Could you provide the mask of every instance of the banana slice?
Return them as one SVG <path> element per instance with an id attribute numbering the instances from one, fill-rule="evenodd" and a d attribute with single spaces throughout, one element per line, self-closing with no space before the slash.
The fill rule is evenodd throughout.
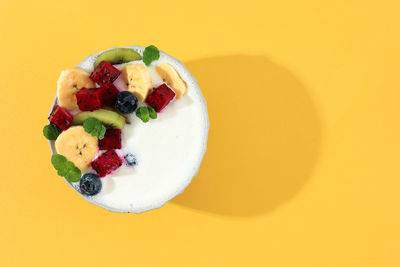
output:
<path id="1" fill-rule="evenodd" d="M 157 72 L 164 81 L 173 89 L 176 94 L 176 98 L 179 98 L 185 94 L 187 90 L 187 86 L 185 82 L 180 76 L 178 72 L 176 71 L 174 67 L 167 63 L 160 63 L 162 64 L 158 64 L 155 68 Z"/>
<path id="2" fill-rule="evenodd" d="M 144 64 L 128 64 L 122 68 L 122 72 L 123 78 L 125 82 L 128 86 L 128 90 L 137 96 L 137 97 L 140 102 L 144 102 L 148 94 L 152 87 L 152 83 L 151 76 L 150 72 Z"/>
<path id="3" fill-rule="evenodd" d="M 64 156 L 70 161 L 74 163 L 76 167 L 83 171 L 87 170 L 91 162 L 98 152 L 98 138 L 93 136 L 85 131 L 82 126 L 74 126 L 65 131 L 60 134 L 55 142 L 56 152 Z"/>
<path id="4" fill-rule="evenodd" d="M 94 88 L 95 84 L 89 77 L 90 73 L 78 68 L 71 68 L 66 70 L 62 71 L 57 83 L 58 93 L 58 97 L 59 105 L 64 108 L 68 110 L 78 110 L 77 100 L 75 95 L 77 91 L 83 87 L 90 88 Z"/>

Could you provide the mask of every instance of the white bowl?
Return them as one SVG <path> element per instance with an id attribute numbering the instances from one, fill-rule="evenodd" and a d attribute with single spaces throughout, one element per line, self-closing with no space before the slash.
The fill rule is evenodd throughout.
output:
<path id="1" fill-rule="evenodd" d="M 132 195 L 132 203 L 109 204 L 103 198 L 103 202 L 99 197 L 87 197 L 79 192 L 78 182 L 73 184 L 67 181 L 68 185 L 89 202 L 106 209 L 115 212 L 128 212 L 139 213 L 153 209 L 162 207 L 165 203 L 183 192 L 190 183 L 192 179 L 198 172 L 201 162 L 206 151 L 209 126 L 209 121 L 206 102 L 203 96 L 195 78 L 188 71 L 181 62 L 161 51 L 160 52 L 160 59 L 152 64 L 153 66 L 159 62 L 168 62 L 174 66 L 188 85 L 188 94 L 179 99 L 174 102 L 182 101 L 185 97 L 191 97 L 190 105 L 197 105 L 195 109 L 201 111 L 196 113 L 199 117 L 201 133 L 197 135 L 196 140 L 190 143 L 191 147 L 191 151 L 196 151 L 197 155 L 191 155 L 195 158 L 190 162 L 190 166 L 183 166 L 189 170 L 185 175 L 173 176 L 174 180 L 170 185 L 160 177 L 159 182 L 164 184 L 162 188 L 157 188 L 157 180 L 153 179 L 151 183 L 146 186 L 149 188 L 155 188 L 154 192 L 150 192 L 146 193 L 146 200 L 141 201 Z M 88 56 L 76 66 L 91 72 L 93 63 L 97 55 L 104 51 Z M 132 48 L 142 54 L 144 47 L 138 46 L 130 46 L 126 48 Z M 49 141 L 49 143 L 52 154 L 56 153 L 54 145 L 54 141 Z M 57 101 L 57 95 L 50 110 L 50 114 Z M 146 124 L 151 131 L 152 120 Z M 183 109 L 177 109 L 174 113 L 186 111 Z M 113 178 L 106 176 L 102 181 Z M 167 115 L 160 113 L 159 118 Z M 141 183 L 146 183 L 146 179 L 142 179 Z M 128 199 L 131 195 L 126 195 L 124 199 Z M 132 172 L 133 180 L 136 173 Z M 170 119 L 175 117 L 169 115 Z M 192 128 L 187 128 L 188 132 Z M 143 123 L 140 121 L 135 123 Z M 117 195 L 114 197 L 117 199 Z"/>

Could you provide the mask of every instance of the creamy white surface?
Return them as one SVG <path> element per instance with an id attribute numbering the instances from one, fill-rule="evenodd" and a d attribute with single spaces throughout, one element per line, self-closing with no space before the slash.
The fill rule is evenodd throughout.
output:
<path id="1" fill-rule="evenodd" d="M 169 200 L 182 192 L 186 188 L 197 173 L 206 148 L 209 124 L 206 103 L 195 80 L 182 63 L 161 51 L 160 59 L 153 62 L 149 68 L 152 76 L 153 88 L 163 83 L 153 67 L 158 63 L 166 62 L 174 66 L 188 86 L 187 94 L 179 99 L 175 99 L 159 114 L 157 119 L 144 123 L 133 114 L 130 116 L 131 124 L 125 126 L 122 132 L 122 148 L 119 152 L 122 157 L 124 153 L 132 153 L 137 157 L 138 165 L 134 167 L 123 166 L 112 174 L 102 178 L 103 188 L 99 194 L 93 197 L 84 197 L 90 202 L 112 211 L 140 213 L 152 209 L 161 207 Z M 76 66 L 91 72 L 94 60 L 97 54 L 93 54 Z M 120 78 L 114 83 L 119 87 L 127 88 Z M 137 46 L 131 46 L 141 54 L 144 48 Z M 132 63 L 142 63 L 142 61 L 136 61 Z M 72 186 L 77 189 L 77 183 Z"/>

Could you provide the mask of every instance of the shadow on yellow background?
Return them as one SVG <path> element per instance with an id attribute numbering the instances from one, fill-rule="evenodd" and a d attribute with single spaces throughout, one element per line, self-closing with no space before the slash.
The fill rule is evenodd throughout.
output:
<path id="1" fill-rule="evenodd" d="M 243 216 L 252 216 L 267 213 L 293 197 L 307 181 L 317 159 L 320 136 L 320 127 L 318 118 L 311 99 L 303 85 L 286 69 L 261 56 L 232 55 L 228 56 L 210 58 L 186 62 L 186 66 L 197 79 L 207 101 L 210 120 L 210 128 L 208 148 L 199 173 L 184 193 L 172 201 L 175 203 L 196 209 L 224 215 Z"/>

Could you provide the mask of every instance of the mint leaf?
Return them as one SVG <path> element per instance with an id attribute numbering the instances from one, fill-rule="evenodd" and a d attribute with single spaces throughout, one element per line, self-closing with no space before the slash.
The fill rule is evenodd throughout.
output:
<path id="1" fill-rule="evenodd" d="M 142 120 L 145 124 L 146 123 L 150 120 L 149 114 L 147 112 L 146 114 L 142 115 Z"/>
<path id="2" fill-rule="evenodd" d="M 157 118 L 157 114 L 155 110 L 152 107 L 148 106 L 145 106 L 138 108 L 136 112 L 136 116 L 140 118 L 142 121 L 146 123 L 147 122 L 151 119 L 149 118 L 155 119 Z"/>
<path id="3" fill-rule="evenodd" d="M 62 168 L 65 164 L 67 161 L 66 157 L 63 156 L 59 154 L 56 154 L 52 156 L 51 161 L 55 169 L 58 170 Z"/>
<path id="4" fill-rule="evenodd" d="M 55 125 L 49 124 L 50 125 L 46 125 L 43 129 L 43 135 L 49 140 L 56 140 L 59 135 L 61 132 L 61 130 L 57 127 Z"/>
<path id="5" fill-rule="evenodd" d="M 54 167 L 57 171 L 58 175 L 65 177 L 66 180 L 70 182 L 75 182 L 79 181 L 81 177 L 81 173 L 80 169 L 76 167 L 73 163 L 67 160 L 67 158 L 62 155 L 58 154 L 54 154 L 51 159 L 51 161 Z"/>
<path id="6" fill-rule="evenodd" d="M 151 46 L 146 47 L 143 53 L 143 61 L 147 66 L 151 64 L 152 61 L 159 59 L 160 55 L 159 50 L 153 45 L 149 45 Z"/>
<path id="7" fill-rule="evenodd" d="M 98 138 L 101 140 L 104 138 L 106 132 L 106 128 L 103 124 L 99 132 Z"/>
<path id="8" fill-rule="evenodd" d="M 68 161 L 65 165 L 66 171 L 67 172 L 65 176 L 66 179 L 70 182 L 78 182 L 81 178 L 81 173 L 80 169 L 75 166 L 72 162 Z"/>
<path id="9" fill-rule="evenodd" d="M 138 108 L 136 112 L 136 116 L 139 117 L 142 121 L 146 123 L 147 122 L 150 120 L 149 113 L 149 111 L 147 107 L 145 106 Z"/>
<path id="10" fill-rule="evenodd" d="M 85 119 L 83 123 L 84 130 L 93 136 L 97 136 L 101 141 L 104 137 L 106 130 L 105 126 L 97 119 L 92 117 Z"/>
<path id="11" fill-rule="evenodd" d="M 153 110 L 155 109 L 149 106 L 148 109 L 150 118 L 155 119 L 157 118 L 157 114 L 155 110 Z"/>

